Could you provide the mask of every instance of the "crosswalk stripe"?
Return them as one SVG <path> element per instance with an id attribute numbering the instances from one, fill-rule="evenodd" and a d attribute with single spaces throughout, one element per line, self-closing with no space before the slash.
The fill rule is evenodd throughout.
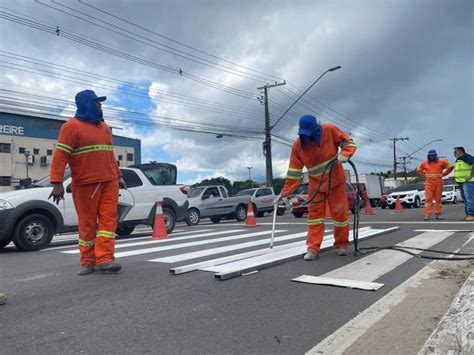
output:
<path id="1" fill-rule="evenodd" d="M 150 240 L 150 236 L 142 237 L 133 237 L 133 234 L 130 238 L 124 239 L 117 239 L 116 242 L 116 249 L 120 243 L 121 245 L 122 243 L 127 244 L 125 247 L 132 243 L 137 241 L 138 240 Z M 215 230 L 213 229 L 200 229 L 202 230 L 198 230 L 182 232 L 174 233 L 169 236 L 173 237 L 169 239 L 164 240 L 166 239 L 161 240 L 162 242 L 175 240 L 174 237 L 177 236 L 185 235 L 194 233 L 199 232 L 199 233 L 204 232 L 211 232 Z M 74 246 L 68 245 L 66 246 L 52 247 L 45 249 L 39 250 L 42 251 L 50 251 L 64 249 L 69 249 L 73 247 Z M 181 240 L 185 239 L 184 236 L 183 238 L 179 238 L 179 240 Z M 195 237 L 189 237 L 191 238 L 187 238 L 187 239 L 191 239 Z M 77 236 L 75 240 L 77 242 Z"/>
<path id="2" fill-rule="evenodd" d="M 402 264 L 413 257 L 409 255 L 401 252 L 390 250 L 381 250 L 342 267 L 319 276 L 329 278 L 337 278 L 364 281 L 374 281 Z M 420 248 L 429 248 L 441 242 L 453 234 L 452 232 L 425 232 L 396 245 L 400 247 L 405 246 Z M 421 251 L 411 250 L 415 254 L 421 253 Z"/>
<path id="3" fill-rule="evenodd" d="M 262 231 L 260 232 L 250 233 L 233 236 L 224 237 L 198 241 L 168 245 L 164 246 L 151 248 L 134 250 L 123 252 L 115 253 L 116 258 L 138 255 L 153 253 L 164 251 L 184 248 L 203 245 L 229 241 L 241 239 L 246 238 L 255 237 L 271 233 L 270 231 Z M 64 251 L 61 253 L 74 254 L 72 251 Z M 277 232 L 283 232 L 282 230 Z"/>
<path id="4" fill-rule="evenodd" d="M 126 248 L 131 247 L 148 245 L 166 243 L 192 239 L 203 238 L 211 236 L 215 236 L 224 234 L 228 234 L 241 232 L 244 230 L 239 230 L 235 230 L 225 231 L 214 232 L 201 234 L 195 234 L 190 236 L 182 237 L 174 239 L 170 238 L 168 239 L 150 240 L 139 242 L 133 242 L 122 243 L 115 246 L 115 249 Z M 81 252 L 78 249 L 65 252 L 64 253 L 73 254 L 77 254 Z"/>
<path id="5" fill-rule="evenodd" d="M 230 251 L 236 250 L 262 245 L 268 245 L 270 240 L 259 240 L 227 246 L 214 248 L 171 256 L 154 259 L 148 261 L 156 262 L 169 263 L 173 263 L 188 260 L 194 259 L 206 256 L 218 254 Z M 285 241 L 300 238 L 306 236 L 307 232 L 300 232 L 275 238 L 275 241 Z M 304 241 L 302 243 L 304 246 Z"/>

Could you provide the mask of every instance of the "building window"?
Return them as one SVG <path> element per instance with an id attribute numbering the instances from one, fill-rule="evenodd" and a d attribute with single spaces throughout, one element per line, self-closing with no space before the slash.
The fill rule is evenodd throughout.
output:
<path id="1" fill-rule="evenodd" d="M 0 176 L 0 186 L 10 186 L 11 184 L 11 177 L 9 176 Z"/>
<path id="2" fill-rule="evenodd" d="M 25 152 L 25 148 L 24 147 L 20 147 L 19 149 L 19 153 L 22 154 L 26 153 Z"/>
<path id="3" fill-rule="evenodd" d="M 127 153 L 127 161 L 132 162 L 133 162 L 133 153 Z"/>
<path id="4" fill-rule="evenodd" d="M 52 156 L 53 154 L 53 150 L 49 150 L 48 148 L 47 152 L 47 156 Z"/>
<path id="5" fill-rule="evenodd" d="M 121 161 L 123 160 L 123 156 L 122 155 L 118 155 L 118 160 Z"/>
<path id="6" fill-rule="evenodd" d="M 39 155 L 40 154 L 40 150 L 36 148 L 33 149 L 33 154 L 35 155 Z"/>
<path id="7" fill-rule="evenodd" d="M 11 153 L 11 144 L 7 143 L 0 143 L 0 153 Z"/>

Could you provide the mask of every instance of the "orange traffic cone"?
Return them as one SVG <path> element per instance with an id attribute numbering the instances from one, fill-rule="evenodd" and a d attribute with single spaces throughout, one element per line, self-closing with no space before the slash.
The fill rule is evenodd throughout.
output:
<path id="1" fill-rule="evenodd" d="M 159 198 L 157 202 L 156 209 L 155 218 L 154 222 L 153 229 L 152 239 L 156 240 L 159 239 L 166 239 L 169 237 L 168 236 L 164 219 L 164 218 L 161 199 Z"/>
<path id="2" fill-rule="evenodd" d="M 373 215 L 373 209 L 371 205 L 371 203 L 368 197 L 367 193 L 362 194 L 364 195 L 365 206 L 365 210 L 364 214 L 367 215 Z"/>
<path id="3" fill-rule="evenodd" d="M 404 209 L 400 201 L 400 199 L 398 195 L 396 200 L 395 211 L 398 212 L 403 212 L 404 210 Z"/>
<path id="4" fill-rule="evenodd" d="M 253 205 L 251 200 L 249 200 L 247 210 L 246 227 L 257 227 L 256 220 L 253 209 Z"/>
<path id="5" fill-rule="evenodd" d="M 326 199 L 325 206 L 326 204 L 325 209 L 325 217 L 323 218 L 328 219 L 332 219 L 332 214 L 331 214 L 329 206 L 327 201 Z"/>

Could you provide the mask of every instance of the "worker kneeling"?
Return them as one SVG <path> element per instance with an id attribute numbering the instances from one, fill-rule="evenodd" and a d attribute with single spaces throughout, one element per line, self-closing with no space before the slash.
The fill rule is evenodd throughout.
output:
<path id="1" fill-rule="evenodd" d="M 72 196 L 78 217 L 79 237 L 79 247 L 81 255 L 79 275 L 86 275 L 96 271 L 111 273 L 119 272 L 121 268 L 120 264 L 114 262 L 115 234 L 117 223 L 117 209 L 119 193 L 119 186 L 125 189 L 125 183 L 121 177 L 121 173 L 114 156 L 111 131 L 103 119 L 101 104 L 107 97 L 97 97 L 92 90 L 86 90 L 76 94 L 77 111 L 74 118 L 69 119 L 61 128 L 51 167 L 51 173 L 50 182 L 55 186 L 50 196 L 58 204 L 64 197 L 63 177 L 65 172 L 66 164 L 70 166 L 72 181 Z"/>
<path id="2" fill-rule="evenodd" d="M 334 226 L 335 247 L 338 251 L 338 255 L 343 256 L 347 255 L 347 249 L 349 236 L 348 201 L 345 182 L 345 175 L 341 163 L 346 163 L 356 150 L 356 144 L 343 132 L 332 124 L 318 124 L 315 117 L 310 115 L 300 117 L 298 137 L 292 147 L 288 171 L 284 186 L 281 193 L 281 197 L 289 196 L 296 190 L 300 183 L 303 167 L 307 167 L 309 174 L 309 196 L 316 195 L 308 207 L 308 218 L 307 253 L 303 259 L 310 261 L 318 258 L 322 241 L 324 236 L 324 222 L 326 199 L 333 218 Z M 336 162 L 330 170 L 327 165 Z"/>

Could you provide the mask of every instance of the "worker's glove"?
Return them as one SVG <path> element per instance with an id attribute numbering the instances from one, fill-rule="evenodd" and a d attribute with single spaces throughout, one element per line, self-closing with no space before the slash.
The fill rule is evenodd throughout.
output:
<path id="1" fill-rule="evenodd" d="M 347 157 L 342 154 L 338 154 L 337 158 L 337 162 L 340 163 L 345 163 L 350 159 Z"/>

